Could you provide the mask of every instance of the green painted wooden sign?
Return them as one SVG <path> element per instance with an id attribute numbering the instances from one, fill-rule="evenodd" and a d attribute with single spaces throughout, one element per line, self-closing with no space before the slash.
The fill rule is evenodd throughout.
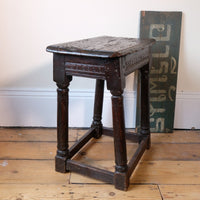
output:
<path id="1" fill-rule="evenodd" d="M 156 40 L 155 44 L 152 48 L 152 63 L 150 73 L 150 120 L 151 132 L 173 132 L 174 122 L 174 116 L 176 92 L 179 52 L 181 26 L 182 12 L 163 12 L 145 11 L 141 11 L 140 32 L 140 38 L 152 38 Z M 137 108 L 137 114 L 136 125 L 139 129 L 139 111 Z"/>

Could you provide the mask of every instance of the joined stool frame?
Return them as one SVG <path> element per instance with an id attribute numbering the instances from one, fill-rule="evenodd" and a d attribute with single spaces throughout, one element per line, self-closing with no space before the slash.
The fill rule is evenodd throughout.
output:
<path id="1" fill-rule="evenodd" d="M 57 152 L 55 160 L 56 171 L 63 173 L 70 171 L 78 173 L 109 183 L 114 184 L 116 189 L 127 190 L 129 185 L 129 179 L 143 154 L 145 150 L 150 148 L 149 100 L 149 70 L 151 59 L 150 47 L 155 41 L 150 39 L 143 40 L 131 38 L 126 38 L 103 36 L 67 43 L 48 46 L 47 51 L 53 53 L 53 75 L 58 87 L 57 92 Z M 68 88 L 73 76 L 78 76 L 96 79 L 96 83 L 94 109 L 93 120 L 91 127 L 73 146 L 69 148 L 68 143 Z M 78 162 L 72 159 L 75 154 L 86 144 L 93 138 L 99 139 L 102 134 L 114 137 L 115 165 L 115 172 L 113 172 L 102 169 Z M 140 105 L 140 133 L 133 133 L 125 132 L 124 110 L 123 101 L 123 93 L 125 86 L 125 77 L 138 69 L 140 76 L 140 89 L 139 94 L 141 98 Z M 107 84 L 107 89 L 111 91 L 113 124 L 113 129 L 103 127 L 101 120 L 102 116 L 104 85 L 105 80 Z M 127 163 L 126 139 L 139 144 L 135 153 L 131 159 Z"/>

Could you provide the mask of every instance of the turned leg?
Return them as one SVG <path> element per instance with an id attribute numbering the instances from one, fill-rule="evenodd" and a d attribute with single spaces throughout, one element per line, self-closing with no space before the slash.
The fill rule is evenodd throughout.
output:
<path id="1" fill-rule="evenodd" d="M 55 167 L 56 171 L 63 173 L 67 172 L 66 163 L 68 156 L 69 152 L 68 154 L 68 93 L 69 89 L 68 88 L 69 84 L 72 79 L 72 77 L 70 76 L 68 76 L 66 82 L 61 84 L 57 83 L 58 88 L 57 91 L 57 154 L 55 158 Z"/>
<path id="2" fill-rule="evenodd" d="M 150 147 L 150 127 L 149 110 L 149 63 L 142 68 L 140 69 L 141 75 L 141 99 L 140 97 L 141 103 L 140 101 L 141 107 L 141 120 L 140 118 L 141 124 L 141 128 L 140 132 L 142 136 L 146 137 L 148 136 L 149 138 L 147 146 L 147 149 L 151 148 Z"/>
<path id="3" fill-rule="evenodd" d="M 95 97 L 94 108 L 93 121 L 91 127 L 95 127 L 95 133 L 94 137 L 98 139 L 99 138 L 101 137 L 102 133 L 102 121 L 101 123 L 102 115 L 103 102 L 104 90 L 104 80 L 97 79 L 96 82 Z"/>
<path id="4" fill-rule="evenodd" d="M 126 149 L 125 130 L 124 112 L 123 101 L 123 97 L 122 95 L 123 91 L 111 91 L 112 95 L 112 103 L 113 123 L 114 140 L 115 160 L 115 170 L 114 183 L 116 188 L 122 190 L 127 190 L 127 189 L 129 185 L 129 179 L 127 175 L 127 154 Z"/>

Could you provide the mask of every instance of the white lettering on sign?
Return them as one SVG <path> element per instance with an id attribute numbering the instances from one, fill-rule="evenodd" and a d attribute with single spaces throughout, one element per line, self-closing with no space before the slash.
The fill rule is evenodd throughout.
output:
<path id="1" fill-rule="evenodd" d="M 176 87 L 172 85 L 171 85 L 168 92 L 168 96 L 170 100 L 171 101 L 175 101 L 175 100 L 172 96 L 172 92 L 175 92 L 176 91 Z"/>
<path id="2" fill-rule="evenodd" d="M 156 113 L 163 113 L 167 110 L 166 109 L 162 108 L 154 108 L 152 104 L 150 104 L 150 116 L 152 116 Z"/>
<path id="3" fill-rule="evenodd" d="M 160 68 L 156 70 L 155 67 L 152 66 L 151 70 L 151 74 L 157 74 L 168 73 L 169 63 L 166 61 L 161 61 L 160 64 Z"/>
<path id="4" fill-rule="evenodd" d="M 157 82 L 167 82 L 167 76 L 165 75 L 160 76 L 162 77 L 150 78 L 150 93 L 152 94 L 156 94 L 155 98 L 154 96 L 153 98 L 151 94 L 150 102 L 161 102 L 166 101 L 167 94 L 166 96 L 167 91 L 165 90 L 160 90 L 156 89 L 157 87 L 156 81 Z M 157 95 L 158 93 L 159 95 L 159 96 Z"/>
<path id="5" fill-rule="evenodd" d="M 167 82 L 167 78 L 168 79 L 167 75 L 163 75 L 160 77 L 150 78 L 150 83 L 153 82 Z"/>
<path id="6" fill-rule="evenodd" d="M 172 55 L 171 60 L 171 61 L 170 65 L 171 63 L 170 68 L 171 74 L 176 74 L 176 67 L 177 63 L 176 65 L 176 60 Z"/>
<path id="7" fill-rule="evenodd" d="M 156 58 L 163 59 L 165 60 L 160 60 L 160 65 L 158 69 L 156 66 L 156 68 L 152 66 L 151 72 L 150 72 L 153 76 L 153 74 L 157 74 L 160 76 L 150 78 L 150 93 L 151 95 L 150 102 L 163 102 L 167 100 L 167 95 L 171 101 L 172 97 L 172 92 L 174 88 L 171 86 L 169 91 L 168 92 L 164 89 L 160 89 L 158 86 L 160 82 L 164 83 L 168 81 L 167 73 L 169 73 L 169 69 L 171 74 L 175 74 L 176 64 L 176 60 L 172 57 L 169 64 L 169 62 L 165 59 L 169 58 L 170 46 L 164 42 L 170 41 L 171 33 L 171 25 L 157 24 L 151 24 L 150 26 L 149 37 L 155 39 L 159 45 L 161 44 L 165 45 L 162 47 L 165 48 L 164 52 L 157 52 L 159 53 L 154 52 L 153 51 L 152 56 L 155 60 Z M 153 108 L 152 104 L 150 104 L 150 122 L 155 124 L 154 127 L 156 128 L 151 128 L 151 131 L 162 132 L 164 131 L 165 127 L 165 118 L 161 117 L 156 118 L 153 116 L 157 113 L 165 113 L 167 109 L 163 108 Z M 170 65 L 170 70 L 169 68 Z"/>
<path id="8" fill-rule="evenodd" d="M 168 91 L 164 90 L 152 90 L 151 93 L 154 94 L 166 93 Z"/>
<path id="9" fill-rule="evenodd" d="M 149 37 L 155 39 L 157 41 L 168 41 L 170 40 L 171 32 L 171 25 L 157 24 L 151 24 L 150 27 Z M 166 34 L 166 36 L 163 36 L 163 32 L 165 31 L 165 27 L 167 27 Z M 154 36 L 153 31 L 156 31 L 157 32 L 159 36 Z"/>
<path id="10" fill-rule="evenodd" d="M 155 125 L 156 123 L 155 128 L 151 128 L 151 132 L 156 132 L 160 131 L 163 132 L 165 127 L 165 118 L 157 118 L 155 123 L 155 119 L 154 118 L 150 118 L 150 122 L 153 123 L 154 121 Z"/>
<path id="11" fill-rule="evenodd" d="M 155 97 L 151 97 L 150 100 L 152 102 L 161 102 L 166 101 L 166 95 L 162 94 L 160 94 L 160 95 Z"/>

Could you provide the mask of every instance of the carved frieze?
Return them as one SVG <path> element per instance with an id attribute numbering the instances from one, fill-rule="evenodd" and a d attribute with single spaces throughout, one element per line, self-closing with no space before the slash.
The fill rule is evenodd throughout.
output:
<path id="1" fill-rule="evenodd" d="M 95 75 L 99 77 L 105 78 L 105 67 L 100 65 L 89 64 L 77 63 L 69 62 L 65 62 L 65 69 L 66 73 L 72 74 L 73 75 L 77 75 L 81 74 L 81 76 L 85 75 L 86 77 L 91 75 Z"/>
<path id="2" fill-rule="evenodd" d="M 131 73 L 135 70 L 148 63 L 149 61 L 149 49 L 147 48 L 145 49 L 144 49 L 138 52 L 133 53 L 135 54 L 130 54 L 125 57 L 122 62 L 122 64 L 125 75 L 127 75 Z"/>

